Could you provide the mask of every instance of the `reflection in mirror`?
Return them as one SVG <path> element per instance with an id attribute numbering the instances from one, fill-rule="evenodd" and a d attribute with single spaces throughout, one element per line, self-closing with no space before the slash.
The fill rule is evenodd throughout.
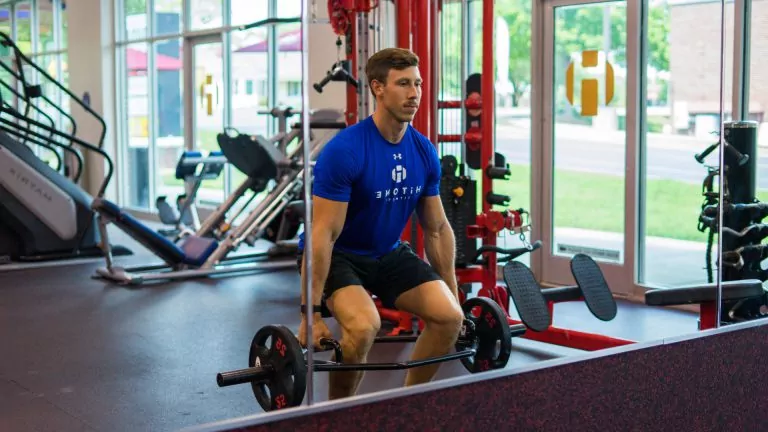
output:
<path id="1" fill-rule="evenodd" d="M 638 282 L 655 287 L 671 287 L 688 284 L 714 283 L 716 278 L 717 236 L 699 221 L 699 210 L 717 194 L 718 152 L 704 156 L 705 149 L 718 142 L 720 126 L 720 49 L 720 26 L 720 3 L 694 3 L 651 2 L 647 6 L 644 77 L 645 97 L 645 127 L 641 177 L 641 210 L 644 217 L 640 217 Z M 732 67 L 733 37 L 732 32 L 726 34 L 726 53 L 724 99 L 726 103 L 725 120 L 731 119 Z M 726 4 L 726 22 L 733 22 L 733 2 Z M 692 25 L 705 26 L 710 32 L 689 32 Z"/>

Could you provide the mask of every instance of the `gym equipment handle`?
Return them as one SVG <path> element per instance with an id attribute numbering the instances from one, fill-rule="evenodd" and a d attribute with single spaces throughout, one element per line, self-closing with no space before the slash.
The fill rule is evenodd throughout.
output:
<path id="1" fill-rule="evenodd" d="M 262 27 L 268 25 L 286 24 L 293 23 L 301 23 L 301 17 L 289 17 L 287 18 L 271 18 L 262 20 L 239 26 L 237 30 L 241 31 L 256 28 Z"/>
<path id="2" fill-rule="evenodd" d="M 489 166 L 486 172 L 489 178 L 494 179 L 499 179 L 506 180 L 511 174 L 511 170 L 507 167 L 503 167 Z"/>
<path id="3" fill-rule="evenodd" d="M 740 152 L 735 148 L 726 142 L 725 143 L 725 151 L 729 153 L 731 157 L 732 157 L 736 160 L 738 165 L 742 166 L 749 161 L 749 156 L 745 155 Z M 719 143 L 716 143 L 711 145 L 706 149 L 702 152 L 694 156 L 697 162 L 702 163 L 707 156 L 718 147 Z"/>
<path id="4" fill-rule="evenodd" d="M 479 247 L 472 262 L 477 263 L 482 254 L 486 252 L 492 252 L 506 256 L 497 258 L 497 262 L 504 262 L 513 260 L 520 256 L 524 255 L 526 253 L 532 252 L 538 249 L 542 246 L 541 240 L 536 240 L 530 247 L 510 248 L 506 249 L 496 246 L 488 246 L 486 245 Z"/>
<path id="5" fill-rule="evenodd" d="M 267 364 L 261 367 L 252 367 L 233 371 L 218 373 L 216 379 L 217 383 L 219 387 L 224 387 L 259 381 L 268 380 L 275 372 L 270 364 Z"/>
<path id="6" fill-rule="evenodd" d="M 745 155 L 740 152 L 735 148 L 733 146 L 726 143 L 726 147 L 725 148 L 726 152 L 730 153 L 732 157 L 734 157 L 737 162 L 738 166 L 742 166 L 749 161 L 749 156 Z"/>
<path id="7" fill-rule="evenodd" d="M 401 362 L 383 363 L 344 364 L 338 363 L 318 363 L 314 365 L 314 370 L 318 372 L 343 371 L 366 371 L 399 370 L 408 369 L 442 362 L 450 360 L 472 357 L 476 354 L 476 348 L 470 348 L 465 350 L 436 357 L 419 360 L 413 360 Z M 225 387 L 247 383 L 265 381 L 271 378 L 275 373 L 271 365 L 267 364 L 262 367 L 255 367 L 225 372 L 218 373 L 216 379 L 218 387 Z"/>
<path id="8" fill-rule="evenodd" d="M 511 199 L 508 195 L 497 194 L 490 192 L 486 198 L 489 204 L 494 205 L 507 206 Z"/>
<path id="9" fill-rule="evenodd" d="M 345 129 L 348 125 L 344 122 L 332 122 L 314 121 L 310 121 L 310 129 Z M 298 122 L 291 126 L 295 129 L 300 129 L 302 126 L 302 122 Z"/>
<path id="10" fill-rule="evenodd" d="M 335 371 L 368 371 L 397 370 L 408 369 L 442 362 L 450 360 L 472 357 L 476 355 L 476 349 L 470 348 L 461 351 L 437 357 L 420 360 L 413 360 L 401 362 L 385 363 L 340 364 L 336 363 L 322 363 L 314 365 L 314 370 L 326 372 Z"/>
<path id="11" fill-rule="evenodd" d="M 333 76 L 333 74 L 329 73 L 318 83 L 313 84 L 313 88 L 319 93 L 323 93 L 323 88 L 332 80 Z"/>

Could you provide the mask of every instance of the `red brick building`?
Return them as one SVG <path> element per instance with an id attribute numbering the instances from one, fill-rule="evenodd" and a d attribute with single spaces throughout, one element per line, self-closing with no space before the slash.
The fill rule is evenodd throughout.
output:
<path id="1" fill-rule="evenodd" d="M 713 117 L 719 114 L 721 45 L 721 5 L 719 1 L 671 1 L 669 5 L 671 17 L 669 35 L 671 80 L 670 85 L 670 99 L 677 118 L 687 110 L 691 128 L 695 127 L 697 116 Z M 768 105 L 768 65 L 768 0 L 752 0 L 752 21 L 751 49 L 749 109 L 750 119 L 762 122 L 764 117 L 763 109 Z M 725 28 L 726 32 L 724 106 L 726 120 L 730 119 L 733 89 L 734 17 L 734 5 L 732 1 L 726 4 Z"/>

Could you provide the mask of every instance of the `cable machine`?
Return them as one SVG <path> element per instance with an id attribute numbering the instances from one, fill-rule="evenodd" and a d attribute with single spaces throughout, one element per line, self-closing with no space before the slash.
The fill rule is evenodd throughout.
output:
<path id="1" fill-rule="evenodd" d="M 539 244 L 529 244 L 525 235 L 531 228 L 523 219 L 528 215 L 526 209 L 507 209 L 513 198 L 493 191 L 493 180 L 508 180 L 511 173 L 503 155 L 494 151 L 494 51 L 493 26 L 495 22 L 493 0 L 481 0 L 483 8 L 482 20 L 483 48 L 481 73 L 468 74 L 470 0 L 461 0 L 461 14 L 443 15 L 444 0 L 391 0 L 395 14 L 396 37 L 393 43 L 398 47 L 412 50 L 420 59 L 420 68 L 423 79 L 422 101 L 412 125 L 436 145 L 442 161 L 441 197 L 457 240 L 456 269 L 462 303 L 474 284 L 481 284 L 477 295 L 492 298 L 507 309 L 508 299 L 505 287 L 497 286 L 497 263 L 509 260 L 536 249 Z M 346 121 L 349 126 L 370 115 L 372 105 L 364 68 L 370 49 L 376 51 L 383 47 L 381 29 L 390 23 L 388 9 L 382 25 L 382 5 L 379 0 L 328 0 L 329 23 L 337 37 L 338 56 L 323 80 L 312 86 L 320 93 L 330 82 L 343 82 L 346 86 Z M 461 29 L 459 65 L 445 65 L 442 54 L 445 42 L 442 30 L 446 19 L 458 19 Z M 409 314 L 385 308 L 376 300 L 382 320 L 395 324 L 389 335 L 410 334 L 422 329 Z M 425 257 L 422 230 L 415 214 L 401 236 L 402 240 L 410 242 L 420 256 Z M 457 70 L 463 99 L 457 100 L 441 100 L 446 88 L 442 77 Z M 520 235 L 524 248 L 504 249 L 497 246 L 497 237 L 506 231 Z"/>

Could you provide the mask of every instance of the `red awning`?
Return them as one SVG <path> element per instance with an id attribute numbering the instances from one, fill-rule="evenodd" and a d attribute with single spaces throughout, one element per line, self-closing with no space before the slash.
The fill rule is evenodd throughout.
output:
<path id="1" fill-rule="evenodd" d="M 133 48 L 126 48 L 126 57 L 127 69 L 130 71 L 145 71 L 147 68 L 148 59 L 147 58 L 147 53 Z M 181 59 L 174 58 L 163 54 L 156 54 L 155 59 L 155 65 L 158 70 L 182 70 L 182 63 Z"/>

